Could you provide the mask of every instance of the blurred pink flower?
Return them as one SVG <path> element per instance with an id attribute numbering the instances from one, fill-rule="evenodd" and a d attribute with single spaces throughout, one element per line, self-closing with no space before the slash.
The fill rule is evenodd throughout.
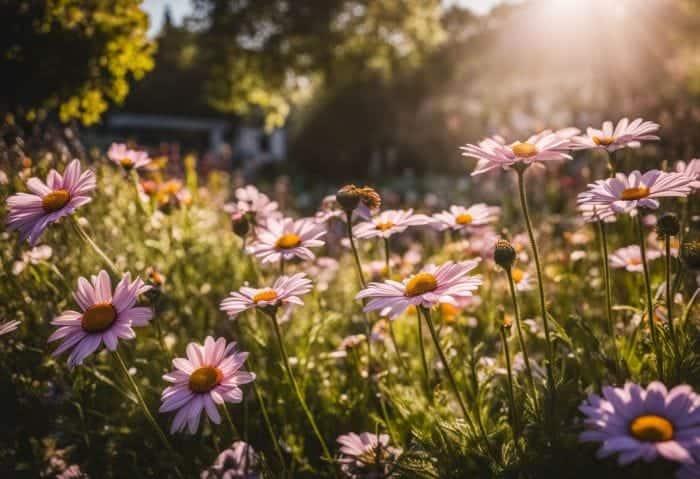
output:
<path id="1" fill-rule="evenodd" d="M 369 221 L 360 223 L 353 227 L 353 235 L 358 238 L 363 239 L 367 239 L 376 237 L 387 238 L 395 234 L 404 232 L 410 226 L 426 225 L 430 222 L 430 218 L 425 215 L 419 214 L 414 214 L 412 209 L 406 210 L 387 210 L 374 217 Z"/>
<path id="2" fill-rule="evenodd" d="M 261 259 L 262 263 L 277 262 L 281 259 L 290 260 L 296 257 L 305 260 L 312 260 L 316 257 L 309 248 L 324 246 L 324 242 L 320 239 L 326 235 L 326 229 L 311 219 L 300 219 L 295 221 L 289 218 L 279 219 L 269 219 L 264 227 L 256 228 L 256 241 L 247 248 L 248 252 Z"/>
<path id="3" fill-rule="evenodd" d="M 151 163 L 151 159 L 145 151 L 131 149 L 125 144 L 113 143 L 110 147 L 107 153 L 108 158 L 112 161 L 126 170 L 137 169 L 147 166 Z"/>
<path id="4" fill-rule="evenodd" d="M 594 149 L 604 149 L 609 152 L 613 152 L 626 147 L 633 148 L 637 148 L 641 146 L 641 141 L 655 140 L 659 140 L 658 136 L 651 134 L 658 131 L 660 127 L 658 124 L 638 118 L 629 123 L 628 118 L 622 118 L 614 128 L 612 121 L 605 121 L 601 129 L 587 128 L 586 135 L 573 137 L 572 146 L 573 150 Z"/>
<path id="5" fill-rule="evenodd" d="M 623 268 L 630 272 L 642 272 L 643 268 L 641 250 L 638 245 L 632 245 L 626 247 L 620 248 L 609 255 L 610 265 L 613 268 Z M 654 250 L 647 250 L 647 259 L 650 261 L 658 258 L 662 255 L 659 251 Z"/>
<path id="6" fill-rule="evenodd" d="M 450 206 L 449 211 L 445 210 L 439 213 L 434 214 L 432 218 L 432 226 L 441 231 L 449 228 L 458 231 L 465 230 L 486 225 L 495 222 L 500 208 L 496 207 L 490 207 L 483 203 L 479 203 L 466 208 L 462 206 L 454 205 Z"/>

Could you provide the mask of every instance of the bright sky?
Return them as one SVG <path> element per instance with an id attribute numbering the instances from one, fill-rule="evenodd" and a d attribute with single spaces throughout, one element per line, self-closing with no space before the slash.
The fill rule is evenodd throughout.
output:
<path id="1" fill-rule="evenodd" d="M 143 8 L 149 14 L 151 18 L 149 34 L 154 35 L 159 30 L 162 23 L 163 15 L 166 6 L 170 7 L 174 23 L 179 23 L 191 10 L 191 4 L 190 0 L 143 0 Z M 493 6 L 505 0 L 443 0 L 446 5 L 451 5 L 456 3 L 467 7 L 479 14 L 487 13 Z"/>

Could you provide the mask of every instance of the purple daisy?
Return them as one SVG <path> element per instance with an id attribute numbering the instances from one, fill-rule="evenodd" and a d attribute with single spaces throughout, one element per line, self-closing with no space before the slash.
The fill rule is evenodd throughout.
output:
<path id="1" fill-rule="evenodd" d="M 27 239 L 32 247 L 36 244 L 44 230 L 51 224 L 66 216 L 72 214 L 77 208 L 90 202 L 91 198 L 86 195 L 96 188 L 95 174 L 89 170 L 81 172 L 80 162 L 76 159 L 69 164 L 62 175 L 53 169 L 48 173 L 46 184 L 34 176 L 27 181 L 27 188 L 34 194 L 26 193 L 18 193 L 8 198 L 7 202 L 9 213 L 6 222 L 9 231 L 18 230 L 22 240 Z"/>
<path id="2" fill-rule="evenodd" d="M 473 260 L 457 263 L 449 261 L 439 266 L 428 265 L 420 272 L 406 279 L 401 283 L 391 280 L 387 280 L 383 283 L 373 282 L 356 295 L 356 299 L 370 298 L 364 309 L 365 312 L 379 310 L 382 316 L 388 316 L 393 319 L 401 314 L 410 306 L 421 306 L 429 308 L 440 303 L 447 303 L 458 306 L 458 300 L 466 297 L 470 297 L 482 282 L 480 275 L 471 276 L 466 275 L 477 266 L 478 261 Z"/>
<path id="3" fill-rule="evenodd" d="M 135 306 L 138 296 L 152 288 L 137 277 L 132 283 L 130 273 L 126 273 L 113 291 L 110 278 L 107 272 L 103 270 L 89 280 L 79 277 L 77 290 L 73 295 L 82 312 L 67 310 L 50 323 L 60 327 L 49 337 L 48 342 L 63 339 L 61 344 L 53 353 L 53 357 L 73 348 L 67 362 L 70 368 L 82 364 L 84 359 L 98 348 L 103 342 L 110 351 L 116 350 L 119 339 L 133 339 L 135 334 L 132 328 L 146 326 L 154 314 L 150 308 Z"/>
<path id="4" fill-rule="evenodd" d="M 235 441 L 232 446 L 219 454 L 211 467 L 201 473 L 200 479 L 258 479 L 261 477 L 259 472 L 259 459 L 252 446 L 244 441 Z"/>
<path id="5" fill-rule="evenodd" d="M 222 405 L 226 402 L 239 403 L 243 400 L 243 394 L 239 386 L 252 382 L 256 376 L 252 373 L 245 371 L 243 364 L 248 356 L 248 352 L 237 352 L 235 342 L 227 343 L 225 338 L 219 338 L 215 341 L 213 337 L 208 336 L 202 345 L 193 342 L 188 344 L 186 351 L 187 358 L 175 358 L 172 362 L 174 370 L 162 377 L 173 385 L 165 389 L 162 394 L 162 404 L 158 412 L 164 413 L 178 410 L 172 423 L 170 433 L 182 431 L 187 427 L 192 435 L 198 429 L 201 413 L 204 410 L 213 423 L 219 424 L 222 420 L 216 405 Z"/>
<path id="6" fill-rule="evenodd" d="M 646 390 L 637 384 L 627 383 L 622 389 L 608 386 L 603 388 L 603 397 L 591 393 L 579 409 L 586 417 L 585 422 L 586 430 L 579 437 L 580 442 L 599 442 L 603 444 L 596 454 L 600 459 L 618 453 L 618 463 L 623 466 L 639 459 L 650 462 L 660 456 L 670 461 L 694 464 L 691 452 L 692 447 L 697 447 L 700 434 L 700 400 L 689 385 L 676 386 L 669 392 L 661 382 L 655 381 L 648 385 Z"/>
<path id="7" fill-rule="evenodd" d="M 133 169 L 138 169 L 147 166 L 151 163 L 151 159 L 145 151 L 131 149 L 125 144 L 113 143 L 108 150 L 107 155 L 109 159 L 126 170 L 129 171 Z"/>
<path id="8" fill-rule="evenodd" d="M 355 479 L 372 479 L 387 478 L 402 451 L 398 448 L 389 446 L 389 436 L 385 434 L 376 435 L 368 432 L 359 434 L 351 433 L 339 436 L 336 440 L 340 446 L 340 457 L 338 461 L 341 465 L 341 469 L 346 476 Z"/>
<path id="9" fill-rule="evenodd" d="M 307 278 L 305 273 L 297 273 L 291 276 L 282 276 L 277 279 L 271 287 L 259 288 L 241 287 L 239 291 L 230 293 L 229 297 L 223 300 L 220 305 L 221 310 L 227 313 L 232 320 L 239 314 L 246 310 L 253 308 L 275 308 L 281 305 L 298 306 L 303 306 L 303 301 L 298 297 L 310 292 L 312 288 L 312 284 L 311 280 Z"/>
<path id="10" fill-rule="evenodd" d="M 2 336 L 8 334 L 17 330 L 21 322 L 17 320 L 14 320 L 10 321 L 0 322 L 0 336 Z"/>

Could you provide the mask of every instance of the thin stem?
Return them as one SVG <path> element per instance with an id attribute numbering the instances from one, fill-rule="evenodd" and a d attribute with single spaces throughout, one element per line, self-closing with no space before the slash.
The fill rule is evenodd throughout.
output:
<path id="1" fill-rule="evenodd" d="M 521 315 L 519 305 L 517 300 L 515 284 L 512 275 L 511 269 L 506 270 L 514 313 L 516 325 L 516 329 L 518 337 L 520 348 L 522 352 L 528 382 L 532 391 L 533 398 L 536 408 L 538 403 L 537 392 L 527 350 L 525 343 L 521 325 Z"/>
<path id="2" fill-rule="evenodd" d="M 670 243 L 671 239 L 670 235 L 665 235 L 665 272 L 666 300 L 667 318 L 671 339 L 673 343 L 674 353 L 676 357 L 676 362 L 680 361 L 680 353 L 678 340 L 675 329 L 672 313 L 673 297 L 671 281 L 671 271 L 672 267 L 671 262 L 671 245 Z"/>
<path id="3" fill-rule="evenodd" d="M 649 270 L 647 262 L 646 244 L 644 234 L 644 228 L 642 211 L 637 210 L 638 226 L 638 234 L 643 268 L 645 289 L 647 308 L 647 312 L 651 336 L 655 351 L 657 366 L 657 372 L 662 382 L 664 376 L 662 351 L 657 334 L 655 322 L 653 304 Z"/>
<path id="4" fill-rule="evenodd" d="M 432 402 L 432 395 L 430 389 L 429 371 L 428 366 L 423 339 L 423 335 L 422 322 L 420 311 L 420 307 L 416 307 L 417 325 L 418 342 L 420 351 L 423 373 L 424 385 L 425 393 L 429 401 Z"/>
<path id="5" fill-rule="evenodd" d="M 685 327 L 689 314 L 696 300 L 700 295 L 700 288 L 697 288 L 693 294 L 690 298 L 684 310 L 683 315 L 681 321 L 681 328 Z"/>
<path id="6" fill-rule="evenodd" d="M 507 368 L 508 388 L 508 395 L 510 403 L 511 419 L 511 424 L 515 445 L 519 442 L 520 430 L 518 413 L 515 407 L 515 401 L 513 385 L 513 379 L 508 342 L 505 331 L 506 331 L 506 327 L 501 327 L 500 332 L 504 350 L 504 354 Z"/>
<path id="7" fill-rule="evenodd" d="M 280 257 L 279 267 L 280 271 L 280 276 L 284 275 L 285 269 L 285 259 L 283 253 Z"/>
<path id="8" fill-rule="evenodd" d="M 83 241 L 90 246 L 105 263 L 112 273 L 116 276 L 121 276 L 121 273 L 113 262 L 95 242 L 83 228 L 80 224 L 75 215 L 71 216 L 72 223 L 76 231 Z"/>
<path id="9" fill-rule="evenodd" d="M 390 254 L 390 241 L 388 237 L 383 239 L 384 243 L 385 251 L 385 259 L 386 277 L 391 280 L 391 275 Z"/>
<path id="10" fill-rule="evenodd" d="M 606 300 L 606 312 L 609 338 L 612 344 L 616 378 L 621 381 L 619 359 L 615 337 L 614 322 L 612 306 L 612 299 L 611 284 L 608 257 L 607 235 L 605 222 L 601 220 L 598 223 L 600 247 L 601 261 L 603 268 L 603 275 Z"/>
<path id="11" fill-rule="evenodd" d="M 320 444 L 326 459 L 331 462 L 334 460 L 310 410 L 296 380 L 290 365 L 288 356 L 281 334 L 275 313 L 269 313 L 273 326 L 283 364 L 289 380 L 309 422 Z"/>
<path id="12" fill-rule="evenodd" d="M 224 402 L 223 407 L 224 415 L 232 435 L 232 442 L 236 440 L 242 438 L 237 428 L 234 424 L 227 406 Z"/>
<path id="13" fill-rule="evenodd" d="M 390 319 L 388 322 L 390 337 L 393 347 L 398 359 L 399 365 L 404 373 L 405 377 L 409 377 L 408 374 L 408 369 L 399 348 L 397 339 L 396 338 L 393 325 L 393 320 Z"/>
<path id="14" fill-rule="evenodd" d="M 366 288 L 366 283 L 363 272 L 357 249 L 356 247 L 352 230 L 352 221 L 351 223 L 352 213 L 350 212 L 346 212 L 346 227 L 347 234 L 351 247 L 354 259 L 359 280 L 363 289 Z"/>
<path id="15" fill-rule="evenodd" d="M 611 178 L 615 177 L 616 175 L 616 157 L 615 152 L 611 152 L 607 150 L 606 150 L 608 154 L 608 166 L 610 177 Z"/>
<path id="16" fill-rule="evenodd" d="M 268 433 L 273 444 L 275 451 L 284 473 L 283 475 L 286 475 L 286 464 L 278 442 L 278 438 L 273 429 L 265 404 L 255 381 L 253 383 L 254 392 L 260 408 L 266 427 Z"/>
<path id="17" fill-rule="evenodd" d="M 114 352 L 114 354 L 124 374 L 130 383 L 134 391 L 146 417 L 149 422 L 155 430 L 161 441 L 166 448 L 174 457 L 178 457 L 171 445 L 167 437 L 156 421 L 149 409 L 145 401 L 138 385 L 129 372 L 127 367 L 120 353 L 117 348 Z M 183 476 L 177 465 L 174 465 L 174 471 L 179 478 L 183 478 Z"/>

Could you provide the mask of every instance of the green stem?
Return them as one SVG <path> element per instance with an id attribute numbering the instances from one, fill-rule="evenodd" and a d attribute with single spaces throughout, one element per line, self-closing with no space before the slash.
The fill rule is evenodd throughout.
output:
<path id="1" fill-rule="evenodd" d="M 510 403 L 511 419 L 511 425 L 514 441 L 516 445 L 519 444 L 520 429 L 518 413 L 515 407 L 515 401 L 513 385 L 513 379 L 508 342 L 505 331 L 506 327 L 501 327 L 500 332 L 504 350 L 504 354 L 507 368 L 508 388 L 508 395 Z"/>
<path id="2" fill-rule="evenodd" d="M 268 412 L 256 383 L 253 382 L 254 391 L 266 426 L 267 431 L 273 444 L 275 451 L 284 473 L 283 475 L 286 475 L 286 466 L 282 452 L 279 445 L 278 437 L 275 433 L 270 420 Z"/>
<path id="3" fill-rule="evenodd" d="M 657 372 L 661 381 L 663 381 L 664 376 L 662 351 L 657 334 L 655 322 L 651 287 L 649 269 L 647 261 L 646 244 L 644 234 L 644 227 L 642 213 L 638 208 L 637 212 L 638 224 L 638 235 L 640 246 L 641 256 L 643 268 L 645 289 L 647 308 L 647 312 L 651 336 L 655 351 L 657 366 Z"/>
<path id="4" fill-rule="evenodd" d="M 91 247 L 104 262 L 110 270 L 115 276 L 120 277 L 122 274 L 115 265 L 112 261 L 104 252 L 93 240 L 80 224 L 78 220 L 74 214 L 71 218 L 74 227 L 76 231 L 83 241 Z"/>
<path id="5" fill-rule="evenodd" d="M 352 224 L 351 220 L 352 214 L 351 212 L 346 212 L 346 228 L 347 234 L 351 247 L 354 259 L 359 280 L 363 289 L 367 288 L 366 287 L 366 280 L 365 280 L 358 252 L 356 247 L 352 230 Z"/>
<path id="6" fill-rule="evenodd" d="M 283 253 L 280 257 L 279 268 L 280 272 L 280 276 L 284 275 L 285 269 L 285 261 Z"/>
<path id="7" fill-rule="evenodd" d="M 423 380 L 425 393 L 430 403 L 432 403 L 432 395 L 430 389 L 429 371 L 425 349 L 423 339 L 423 334 L 421 314 L 421 308 L 416 306 L 417 326 L 418 342 L 419 346 L 422 365 L 423 373 Z"/>
<path id="8" fill-rule="evenodd" d="M 225 402 L 222 406 L 226 420 L 232 435 L 232 442 L 236 440 L 242 438 L 237 428 L 234 424 L 227 406 Z"/>
<path id="9" fill-rule="evenodd" d="M 390 246 L 389 239 L 388 237 L 383 239 L 384 243 L 385 251 L 385 258 L 386 278 L 391 279 L 392 274 L 391 276 L 390 254 Z"/>
<path id="10" fill-rule="evenodd" d="M 134 391 L 140 405 L 148 421 L 153 427 L 163 444 L 174 457 L 178 457 L 165 434 L 151 413 L 145 401 L 138 385 L 135 380 L 129 372 L 127 367 L 121 355 L 117 349 L 114 354 L 124 374 L 130 383 Z M 174 471 L 179 478 L 183 478 L 183 476 L 177 465 L 174 465 Z"/>
<path id="11" fill-rule="evenodd" d="M 683 315 L 681 321 L 681 328 L 685 327 L 689 314 L 693 306 L 695 301 L 700 295 L 700 288 L 697 288 L 693 294 L 690 298 L 683 312 Z"/>
<path id="12" fill-rule="evenodd" d="M 522 352 L 528 382 L 532 391 L 533 399 L 536 409 L 538 402 L 537 391 L 535 385 L 534 379 L 524 338 L 521 325 L 521 315 L 519 305 L 517 300 L 515 284 L 512 275 L 511 269 L 510 268 L 506 270 L 514 313 L 516 325 L 516 329 L 518 337 L 520 348 Z"/>
<path id="13" fill-rule="evenodd" d="M 396 338 L 393 325 L 393 320 L 390 319 L 388 322 L 390 337 L 393 347 L 398 359 L 399 364 L 405 376 L 403 377 L 409 377 L 408 373 L 408 369 L 399 348 L 397 339 Z"/>
<path id="14" fill-rule="evenodd" d="M 680 349 L 672 314 L 673 298 L 671 279 L 671 271 L 672 267 L 671 262 L 671 239 L 670 235 L 665 235 L 665 279 L 667 319 L 675 357 L 676 372 L 679 372 L 678 367 L 679 369 L 681 358 Z"/>
<path id="15" fill-rule="evenodd" d="M 601 261 L 603 268 L 603 275 L 606 300 L 606 312 L 609 338 L 612 344 L 613 352 L 613 359 L 615 367 L 615 374 L 618 381 L 621 381 L 617 344 L 615 338 L 614 322 L 612 306 L 612 299 L 611 284 L 608 257 L 607 235 L 605 222 L 601 220 L 598 223 L 600 246 Z"/>
<path id="16" fill-rule="evenodd" d="M 273 327 L 278 344 L 279 351 L 282 359 L 285 370 L 299 402 L 320 444 L 326 459 L 332 463 L 333 458 L 310 410 L 296 380 L 290 365 L 288 356 L 281 334 L 275 313 L 268 313 L 273 325 Z"/>

